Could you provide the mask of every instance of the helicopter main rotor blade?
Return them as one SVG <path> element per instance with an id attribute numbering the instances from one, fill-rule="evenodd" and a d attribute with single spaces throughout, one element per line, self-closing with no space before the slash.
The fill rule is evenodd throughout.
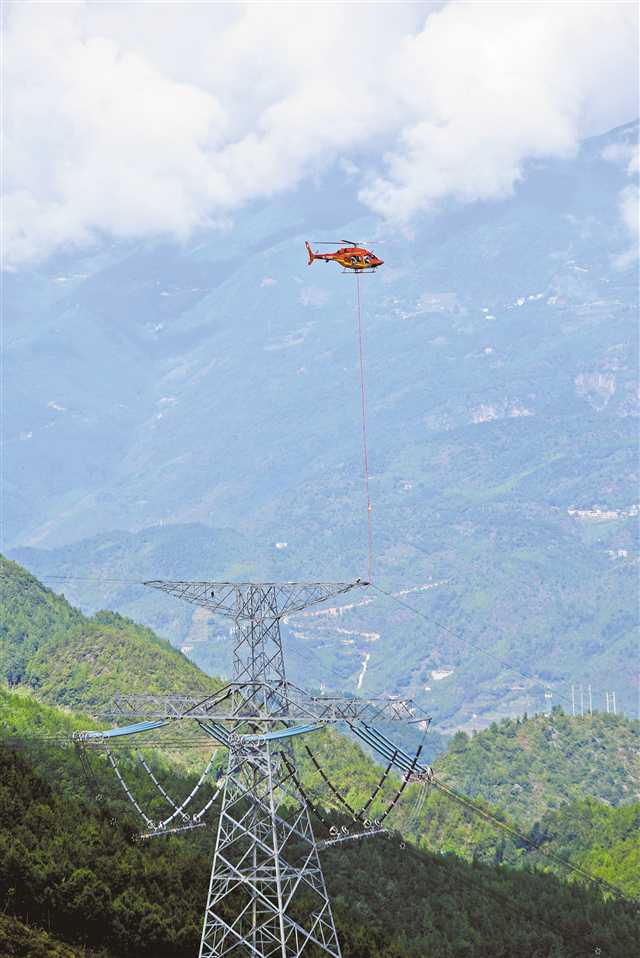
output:
<path id="1" fill-rule="evenodd" d="M 339 241 L 314 241 L 313 245 L 317 246 L 322 245 L 334 245 L 338 246 L 342 244 L 354 248 L 358 248 L 358 243 L 352 241 L 344 240 Z"/>

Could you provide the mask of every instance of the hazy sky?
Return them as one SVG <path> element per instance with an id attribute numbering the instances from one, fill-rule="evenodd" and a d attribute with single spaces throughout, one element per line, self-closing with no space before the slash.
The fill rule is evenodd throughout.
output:
<path id="1" fill-rule="evenodd" d="M 347 164 L 361 201 L 384 218 L 405 222 L 423 214 L 439 197 L 451 195 L 466 201 L 503 196 L 511 190 L 527 158 L 570 155 L 580 138 L 635 119 L 638 113 L 638 12 L 636 3 L 524 2 L 370 3 L 32 3 L 23 1 L 4 5 L 5 104 L 3 205 L 7 261 L 10 266 L 45 256 L 62 245 L 110 236 L 187 235 L 195 227 L 225 220 L 249 200 L 287 190 L 332 161 Z M 636 193 L 627 194 L 622 210 L 633 219 Z"/>

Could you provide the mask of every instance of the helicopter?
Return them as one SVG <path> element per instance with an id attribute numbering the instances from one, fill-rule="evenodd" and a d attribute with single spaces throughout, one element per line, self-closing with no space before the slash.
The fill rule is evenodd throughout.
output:
<path id="1" fill-rule="evenodd" d="M 313 251 L 309 242 L 305 241 L 305 245 L 309 256 L 308 266 L 316 259 L 328 262 L 336 262 L 343 267 L 343 271 L 356 273 L 363 272 L 374 272 L 376 268 L 382 265 L 384 261 L 380 259 L 371 251 L 352 241 L 342 240 L 344 246 L 332 253 L 318 253 Z M 338 243 L 318 243 L 314 245 L 341 245 Z"/>

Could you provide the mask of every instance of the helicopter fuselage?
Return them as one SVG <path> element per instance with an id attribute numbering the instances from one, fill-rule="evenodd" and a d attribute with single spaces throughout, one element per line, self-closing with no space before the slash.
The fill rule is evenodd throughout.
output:
<path id="1" fill-rule="evenodd" d="M 358 271 L 373 270 L 382 265 L 383 261 L 376 256 L 373 252 L 362 247 L 357 246 L 343 247 L 332 253 L 317 253 L 313 251 L 308 243 L 306 243 L 309 256 L 309 266 L 315 259 L 327 262 L 336 262 L 347 270 L 358 272 Z"/>

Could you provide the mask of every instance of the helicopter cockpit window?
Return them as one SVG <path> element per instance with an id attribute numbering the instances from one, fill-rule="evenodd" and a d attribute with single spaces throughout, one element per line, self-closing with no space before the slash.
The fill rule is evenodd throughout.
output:
<path id="1" fill-rule="evenodd" d="M 367 255 L 364 258 L 364 263 L 368 265 L 369 265 L 371 261 L 371 257 Z"/>

